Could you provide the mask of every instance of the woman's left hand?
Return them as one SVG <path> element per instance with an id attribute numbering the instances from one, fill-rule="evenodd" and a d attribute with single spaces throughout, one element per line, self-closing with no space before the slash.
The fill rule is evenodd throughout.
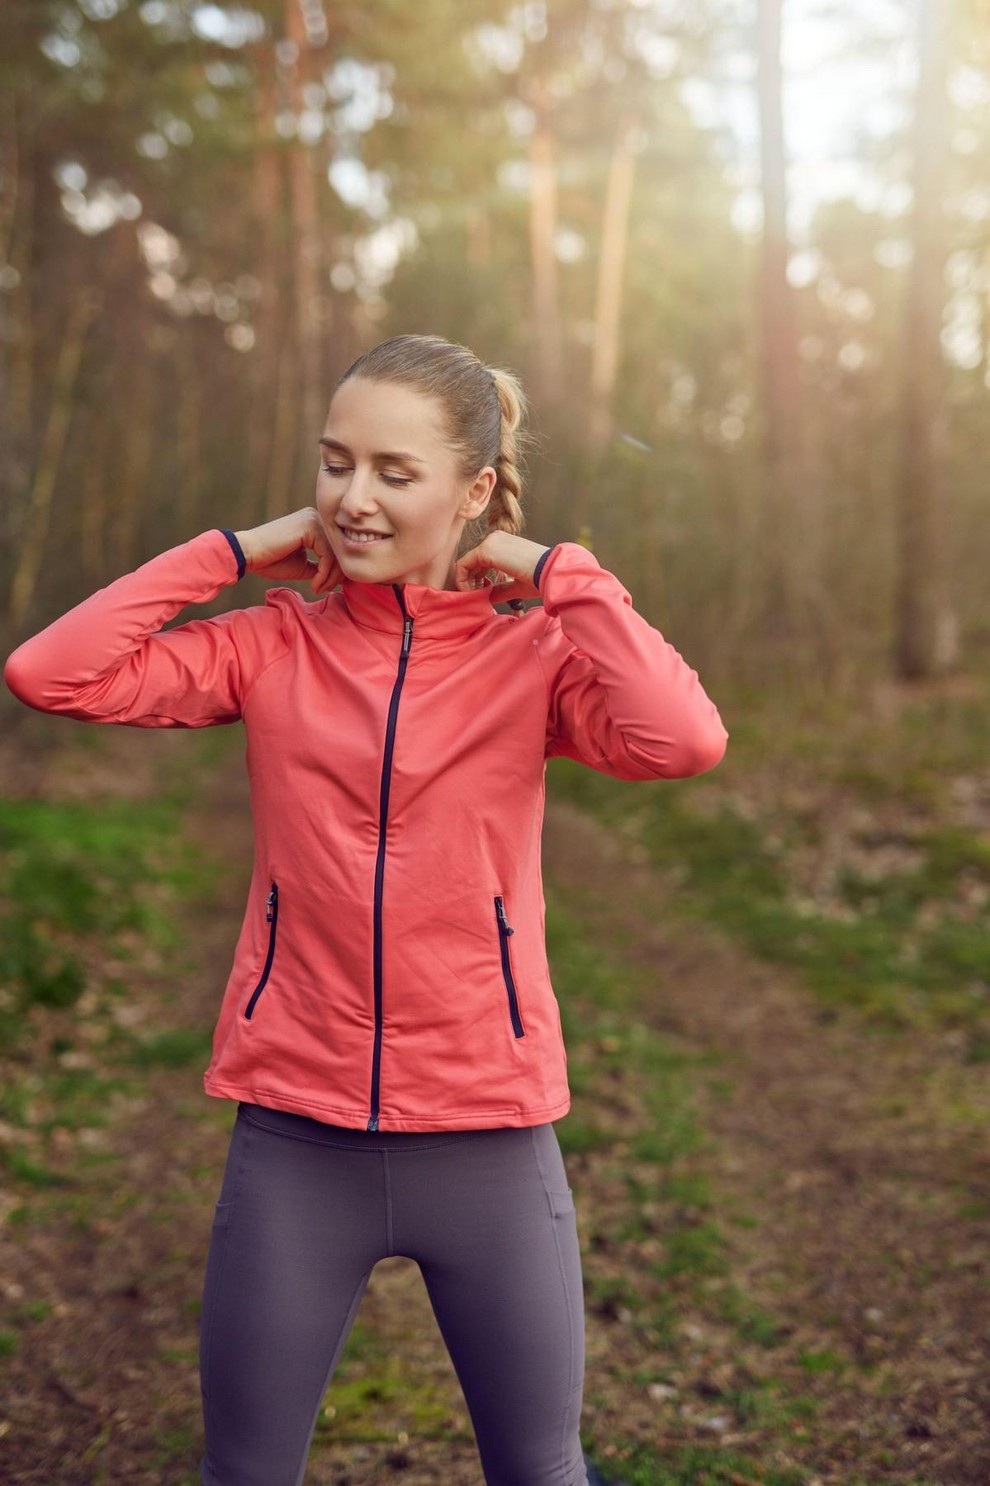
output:
<path id="1" fill-rule="evenodd" d="M 462 591 L 490 585 L 492 602 L 540 597 L 539 591 L 533 582 L 533 574 L 538 561 L 549 546 L 509 533 L 494 530 L 454 563 L 455 588 Z M 492 570 L 498 575 L 495 581 L 487 576 Z M 497 581 L 502 574 L 509 581 Z"/>

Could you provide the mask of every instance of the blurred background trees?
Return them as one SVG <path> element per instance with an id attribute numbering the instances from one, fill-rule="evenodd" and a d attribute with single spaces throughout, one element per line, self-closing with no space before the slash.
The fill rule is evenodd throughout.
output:
<path id="1" fill-rule="evenodd" d="M 521 373 L 534 403 L 528 531 L 540 540 L 584 539 L 703 674 L 772 683 L 812 677 L 837 687 L 888 674 L 915 681 L 973 663 L 990 633 L 985 469 L 990 440 L 990 15 L 987 0 L 883 0 L 873 8 L 811 0 L 429 0 L 327 5 L 326 0 L 7 0 L 0 25 L 0 609 L 7 646 L 127 568 L 209 526 L 243 527 L 312 501 L 321 426 L 333 381 L 368 344 L 399 331 L 440 332 Z"/>

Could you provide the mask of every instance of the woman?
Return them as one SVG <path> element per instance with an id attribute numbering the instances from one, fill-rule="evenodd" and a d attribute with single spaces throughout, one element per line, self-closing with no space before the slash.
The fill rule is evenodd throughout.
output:
<path id="1" fill-rule="evenodd" d="M 209 530 L 108 585 L 15 651 L 4 671 L 10 688 L 29 705 L 78 718 L 147 727 L 245 723 L 255 838 L 254 875 L 204 1079 L 206 1092 L 238 1103 L 207 1259 L 201 1329 L 205 1486 L 299 1486 L 316 1416 L 376 1260 L 402 1254 L 418 1261 L 468 1405 L 488 1486 L 581 1486 L 597 1477 L 578 1440 L 583 1376 L 582 1280 L 573 1200 L 552 1123 L 569 1110 L 565 1051 L 546 959 L 540 849 L 546 758 L 563 754 L 623 780 L 685 777 L 715 766 L 727 736 L 695 673 L 637 612 L 622 584 L 579 544 L 524 539 L 516 452 L 524 401 L 517 380 L 438 336 L 397 336 L 357 359 L 335 388 L 323 433 L 315 504 L 247 531 Z M 161 629 L 186 604 L 207 601 L 245 574 L 309 581 L 314 601 L 282 586 L 268 590 L 265 604 Z"/>

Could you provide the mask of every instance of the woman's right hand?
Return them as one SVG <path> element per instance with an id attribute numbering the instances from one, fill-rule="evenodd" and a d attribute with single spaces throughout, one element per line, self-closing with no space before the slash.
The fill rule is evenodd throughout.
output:
<path id="1" fill-rule="evenodd" d="M 313 593 L 318 594 L 331 590 L 341 581 L 343 575 L 325 533 L 316 508 L 307 507 L 252 529 L 234 533 L 244 553 L 247 570 L 266 578 L 282 578 L 310 582 Z M 308 557 L 310 550 L 316 554 L 315 562 Z"/>

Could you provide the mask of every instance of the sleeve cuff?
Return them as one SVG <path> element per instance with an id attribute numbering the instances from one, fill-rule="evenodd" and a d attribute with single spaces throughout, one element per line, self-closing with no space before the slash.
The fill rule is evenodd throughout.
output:
<path id="1" fill-rule="evenodd" d="M 539 581 L 544 565 L 551 554 L 555 549 L 556 544 L 550 547 L 541 555 L 536 564 L 533 575 L 533 585 L 539 590 Z"/>
<path id="2" fill-rule="evenodd" d="M 237 563 L 238 575 L 238 581 L 246 574 L 246 559 L 240 544 L 235 534 L 232 530 L 220 528 L 229 543 Z"/>

